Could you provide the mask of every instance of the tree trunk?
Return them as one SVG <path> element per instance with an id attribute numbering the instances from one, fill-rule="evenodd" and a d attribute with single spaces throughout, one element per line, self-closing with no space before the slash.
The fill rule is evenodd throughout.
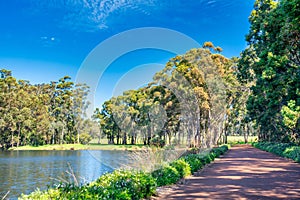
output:
<path id="1" fill-rule="evenodd" d="M 21 126 L 19 124 L 18 129 L 18 138 L 16 139 L 18 139 L 17 143 L 17 147 L 19 147 L 20 140 Z"/>
<path id="2" fill-rule="evenodd" d="M 77 144 L 81 143 L 80 142 L 80 134 L 78 130 L 77 137 Z"/>
<path id="3" fill-rule="evenodd" d="M 14 143 L 13 140 L 14 142 L 13 130 L 11 133 L 11 147 L 14 147 Z"/>
<path id="4" fill-rule="evenodd" d="M 149 125 L 148 130 L 147 143 L 149 145 L 150 145 L 151 137 L 152 139 L 151 135 L 152 135 L 151 131 L 151 127 Z"/>
<path id="5" fill-rule="evenodd" d="M 60 144 L 63 144 L 64 132 L 64 128 L 63 126 L 61 133 L 61 137 Z"/>
<path id="6" fill-rule="evenodd" d="M 117 145 L 121 144 L 120 143 L 120 135 L 118 133 L 117 138 Z"/>
<path id="7" fill-rule="evenodd" d="M 249 130 L 249 126 L 250 125 L 246 124 L 245 129 L 248 129 L 244 131 L 244 139 L 245 143 L 248 143 Z"/>
<path id="8" fill-rule="evenodd" d="M 131 137 L 131 145 L 134 145 L 135 143 L 135 138 L 133 134 Z"/>
<path id="9" fill-rule="evenodd" d="M 225 123 L 224 132 L 224 143 L 227 144 L 228 143 L 227 134 L 228 136 L 227 130 L 227 126 Z"/>
<path id="10" fill-rule="evenodd" d="M 124 132 L 122 144 L 125 145 L 127 145 L 127 136 L 126 132 Z"/>

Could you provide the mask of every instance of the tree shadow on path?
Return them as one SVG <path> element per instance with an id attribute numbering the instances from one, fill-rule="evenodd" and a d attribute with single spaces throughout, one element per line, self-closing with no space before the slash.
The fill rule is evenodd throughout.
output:
<path id="1" fill-rule="evenodd" d="M 239 145 L 233 147 L 225 156 L 220 159 L 217 159 L 213 164 L 208 166 L 197 176 L 193 176 L 187 179 L 185 185 L 178 185 L 177 188 L 162 196 L 158 199 L 187 199 L 185 200 L 196 199 L 300 199 L 300 165 L 287 159 L 278 157 L 270 153 L 259 150 L 248 145 Z"/>

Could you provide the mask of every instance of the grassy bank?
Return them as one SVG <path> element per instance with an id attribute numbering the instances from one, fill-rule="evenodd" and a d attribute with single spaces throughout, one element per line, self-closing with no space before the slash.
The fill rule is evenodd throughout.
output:
<path id="1" fill-rule="evenodd" d="M 138 150 L 144 148 L 142 147 L 146 148 L 148 146 L 140 145 L 120 145 L 100 144 L 89 144 L 85 145 L 81 144 L 64 144 L 60 145 L 58 144 L 56 145 L 52 145 L 32 146 L 24 146 L 11 148 L 8 150 Z"/>
<path id="2" fill-rule="evenodd" d="M 211 149 L 210 151 L 205 154 L 194 154 L 193 151 L 174 161 L 164 164 L 154 171 L 148 172 L 129 170 L 117 170 L 112 173 L 105 174 L 95 181 L 85 185 L 63 184 L 58 185 L 56 188 L 52 188 L 45 191 L 36 190 L 36 191 L 28 195 L 22 195 L 19 199 L 29 200 L 42 199 L 110 199 L 122 200 L 141 199 L 145 199 L 155 194 L 157 187 L 167 185 L 174 184 L 182 178 L 186 177 L 202 168 L 207 164 L 211 162 L 216 158 L 223 154 L 228 150 L 228 146 L 224 145 L 223 146 Z"/>

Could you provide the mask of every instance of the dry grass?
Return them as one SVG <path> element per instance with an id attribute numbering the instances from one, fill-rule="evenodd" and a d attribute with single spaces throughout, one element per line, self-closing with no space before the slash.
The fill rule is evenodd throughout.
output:
<path id="1" fill-rule="evenodd" d="M 144 148 L 138 151 L 133 151 L 129 156 L 129 163 L 125 165 L 122 166 L 122 168 L 129 169 L 142 170 L 148 172 L 150 172 L 158 168 L 163 165 L 179 158 L 186 150 L 184 149 L 168 149 L 148 148 Z"/>

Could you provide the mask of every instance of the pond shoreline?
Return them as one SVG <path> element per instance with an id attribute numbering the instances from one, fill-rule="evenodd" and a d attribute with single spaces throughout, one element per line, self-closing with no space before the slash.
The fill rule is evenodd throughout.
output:
<path id="1" fill-rule="evenodd" d="M 142 150 L 150 147 L 143 145 L 119 145 L 99 144 L 90 144 L 86 145 L 78 144 L 63 144 L 61 145 L 52 145 L 32 146 L 23 146 L 10 148 L 9 151 L 24 151 L 28 150 L 32 151 L 39 150 L 47 150 L 51 151 L 64 150 L 75 150 L 73 151 L 82 150 L 109 150 L 128 151 L 135 151 Z"/>

